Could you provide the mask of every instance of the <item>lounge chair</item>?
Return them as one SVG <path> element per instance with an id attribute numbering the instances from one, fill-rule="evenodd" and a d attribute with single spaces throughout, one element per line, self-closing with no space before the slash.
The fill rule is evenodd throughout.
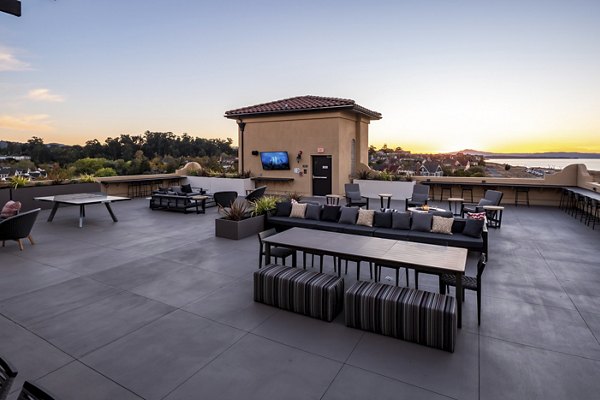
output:
<path id="1" fill-rule="evenodd" d="M 34 242 L 31 236 L 31 230 L 40 211 L 40 208 L 29 211 L 4 219 L 0 221 L 0 241 L 2 241 L 2 245 L 4 248 L 6 240 L 13 240 L 18 242 L 21 251 L 24 249 L 22 239 L 27 238 L 33 246 Z"/>
<path id="2" fill-rule="evenodd" d="M 345 188 L 346 206 L 350 207 L 353 206 L 363 207 L 366 206 L 367 210 L 369 207 L 369 199 L 366 197 L 361 195 L 360 188 L 358 184 L 345 184 Z"/>

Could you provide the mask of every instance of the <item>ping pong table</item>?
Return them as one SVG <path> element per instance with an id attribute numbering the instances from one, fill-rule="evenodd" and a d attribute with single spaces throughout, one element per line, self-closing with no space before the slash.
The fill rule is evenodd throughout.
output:
<path id="1" fill-rule="evenodd" d="M 82 228 L 85 215 L 85 206 L 95 204 L 104 204 L 114 222 L 118 222 L 118 221 L 109 203 L 120 201 L 131 200 L 131 198 L 106 195 L 102 193 L 80 193 L 74 194 L 38 197 L 33 198 L 38 201 L 53 202 L 53 207 L 47 221 L 52 222 L 57 211 L 60 205 L 69 206 L 79 206 L 80 211 L 79 222 L 79 228 Z"/>

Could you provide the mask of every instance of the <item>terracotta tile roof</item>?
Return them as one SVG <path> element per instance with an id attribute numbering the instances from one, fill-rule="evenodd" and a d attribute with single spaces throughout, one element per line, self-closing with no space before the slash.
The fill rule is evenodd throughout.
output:
<path id="1" fill-rule="evenodd" d="M 264 114 L 299 112 L 321 110 L 344 109 L 352 110 L 365 115 L 372 119 L 382 119 L 382 114 L 368 109 L 356 104 L 355 100 L 329 97 L 323 97 L 307 95 L 289 98 L 255 105 L 227 111 L 225 113 L 225 117 L 230 118 L 241 116 Z"/>

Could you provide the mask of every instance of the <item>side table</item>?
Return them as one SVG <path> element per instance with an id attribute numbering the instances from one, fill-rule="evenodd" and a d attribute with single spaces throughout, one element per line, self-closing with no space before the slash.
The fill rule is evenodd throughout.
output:
<path id="1" fill-rule="evenodd" d="M 392 194 L 384 193 L 380 194 L 377 195 L 380 197 L 380 204 L 382 209 L 386 208 L 389 209 L 390 207 Z M 384 201 L 387 200 L 387 205 L 388 206 L 384 207 Z"/>
<path id="2" fill-rule="evenodd" d="M 488 227 L 499 228 L 501 227 L 502 220 L 502 216 L 504 208 L 503 206 L 496 206 L 488 205 L 483 207 L 484 211 L 485 210 L 488 223 L 487 225 Z"/>
<path id="3" fill-rule="evenodd" d="M 464 202 L 464 198 L 458 198 L 450 197 L 446 200 L 448 201 L 449 209 L 453 214 L 455 216 L 459 216 L 461 215 L 462 205 Z"/>

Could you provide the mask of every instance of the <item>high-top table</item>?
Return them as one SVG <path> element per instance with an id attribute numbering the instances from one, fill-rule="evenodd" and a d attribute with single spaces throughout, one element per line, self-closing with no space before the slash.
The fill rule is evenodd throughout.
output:
<path id="1" fill-rule="evenodd" d="M 418 243 L 412 242 L 324 231 L 295 227 L 264 239 L 266 262 L 270 263 L 271 246 L 284 247 L 299 251 L 306 251 L 312 254 L 337 256 L 338 275 L 341 276 L 341 260 L 362 261 L 398 268 L 403 267 L 436 274 L 445 273 L 454 274 L 456 278 L 457 322 L 460 329 L 462 318 L 462 277 L 465 271 L 468 249 Z"/>
<path id="2" fill-rule="evenodd" d="M 73 206 L 79 206 L 80 211 L 79 222 L 79 228 L 82 228 L 85 215 L 85 206 L 93 204 L 104 204 L 114 222 L 119 222 L 109 204 L 113 202 L 131 200 L 131 199 L 127 197 L 109 196 L 102 193 L 80 193 L 76 194 L 71 194 L 40 197 L 35 197 L 34 200 L 41 201 L 51 202 L 54 204 L 47 221 L 51 223 L 60 205 Z"/>

